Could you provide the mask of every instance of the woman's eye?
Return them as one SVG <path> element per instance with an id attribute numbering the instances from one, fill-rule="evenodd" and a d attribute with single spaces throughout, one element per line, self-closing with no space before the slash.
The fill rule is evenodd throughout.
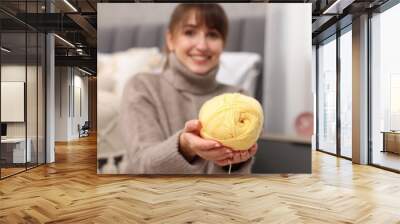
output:
<path id="1" fill-rule="evenodd" d="M 208 35 L 209 37 L 214 38 L 219 38 L 220 36 L 218 32 L 209 32 Z"/>
<path id="2" fill-rule="evenodd" d="M 184 35 L 188 36 L 192 36 L 196 33 L 192 30 L 186 30 L 185 32 L 184 30 Z"/>

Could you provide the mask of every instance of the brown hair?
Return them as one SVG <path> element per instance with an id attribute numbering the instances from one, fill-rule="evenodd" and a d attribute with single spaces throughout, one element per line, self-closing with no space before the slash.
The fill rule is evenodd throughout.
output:
<path id="1" fill-rule="evenodd" d="M 222 37 L 224 44 L 225 44 L 227 38 L 228 30 L 228 20 L 224 10 L 220 5 L 216 4 L 189 3 L 185 3 L 177 6 L 174 10 L 171 17 L 168 27 L 169 32 L 173 35 L 177 32 L 180 27 L 185 24 L 183 22 L 188 20 L 190 12 L 195 12 L 195 17 L 200 26 L 203 25 L 210 29 L 214 29 L 218 31 Z M 166 47 L 166 51 L 168 52 L 168 48 Z"/>

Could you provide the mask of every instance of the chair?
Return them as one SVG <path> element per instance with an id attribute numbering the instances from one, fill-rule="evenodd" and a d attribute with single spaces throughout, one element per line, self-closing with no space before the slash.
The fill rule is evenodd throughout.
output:
<path id="1" fill-rule="evenodd" d="M 86 137 L 90 134 L 88 133 L 90 128 L 89 121 L 85 121 L 84 125 L 81 127 L 79 127 L 81 125 L 78 125 L 79 132 L 79 138 L 82 137 Z"/>

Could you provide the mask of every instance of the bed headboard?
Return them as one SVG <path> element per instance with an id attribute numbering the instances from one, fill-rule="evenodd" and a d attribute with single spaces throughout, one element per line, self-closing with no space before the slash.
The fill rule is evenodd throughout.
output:
<path id="1" fill-rule="evenodd" d="M 166 29 L 166 24 L 153 24 L 151 25 L 145 25 L 105 28 L 99 27 L 98 34 L 98 51 L 101 53 L 111 53 L 126 50 L 133 47 L 152 47 L 156 46 L 162 49 L 164 45 L 164 36 Z M 238 19 L 230 21 L 228 39 L 225 51 L 239 51 L 254 52 L 263 56 L 264 46 L 264 37 L 265 21 L 264 17 L 256 17 L 252 18 Z"/>

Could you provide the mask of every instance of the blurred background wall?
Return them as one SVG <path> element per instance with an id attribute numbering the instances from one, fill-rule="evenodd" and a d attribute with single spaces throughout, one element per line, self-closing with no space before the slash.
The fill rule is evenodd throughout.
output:
<path id="1" fill-rule="evenodd" d="M 98 5 L 98 15 L 98 30 L 104 27 L 123 26 L 129 26 L 137 24 L 153 24 L 166 23 L 177 3 L 134 3 L 135 10 L 132 10 L 133 5 L 128 3 L 103 3 Z M 265 7 L 259 3 L 223 3 L 222 6 L 225 10 L 229 19 L 234 19 L 246 17 L 254 17 L 265 16 Z M 114 12 L 119 12 L 117 17 Z"/>

